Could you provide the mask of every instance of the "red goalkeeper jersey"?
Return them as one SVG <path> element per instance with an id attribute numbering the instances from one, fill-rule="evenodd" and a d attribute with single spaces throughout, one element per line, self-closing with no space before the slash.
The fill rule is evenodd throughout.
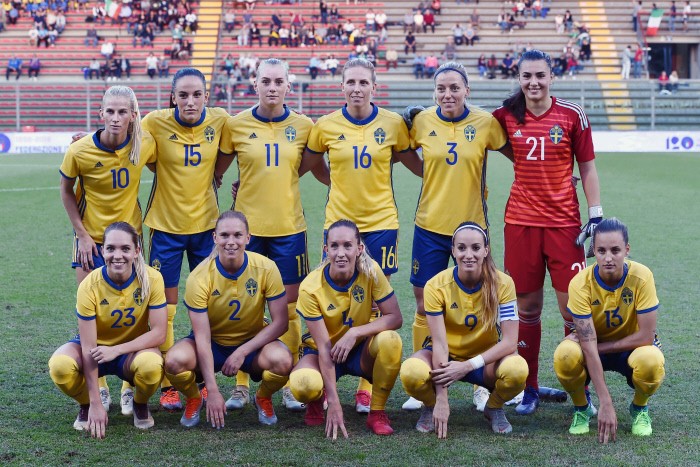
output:
<path id="1" fill-rule="evenodd" d="M 589 121 L 582 108 L 577 104 L 552 97 L 552 107 L 541 116 L 536 116 L 526 110 L 525 124 L 519 124 L 511 113 L 501 106 L 492 113 L 505 130 L 513 149 L 515 177 L 505 211 L 505 223 L 541 227 L 561 227 L 580 226 L 579 205 L 575 188 L 571 181 L 574 159 L 579 163 L 591 161 L 595 157 Z"/>

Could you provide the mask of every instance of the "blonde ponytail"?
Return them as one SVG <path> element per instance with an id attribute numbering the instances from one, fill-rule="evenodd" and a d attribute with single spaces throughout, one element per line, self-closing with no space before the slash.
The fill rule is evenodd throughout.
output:
<path id="1" fill-rule="evenodd" d="M 342 219 L 335 222 L 328 228 L 326 236 L 326 246 L 327 244 L 327 238 L 333 228 L 346 227 L 354 231 L 355 237 L 359 245 L 362 245 L 362 251 L 356 260 L 355 268 L 359 273 L 368 276 L 376 285 L 377 281 L 377 276 L 376 271 L 373 265 L 374 261 L 368 251 L 366 246 L 361 238 L 359 230 L 354 222 L 346 219 Z M 326 265 L 330 264 L 330 260 L 326 254 L 326 256 L 316 269 L 323 269 Z"/>
<path id="2" fill-rule="evenodd" d="M 108 88 L 103 97 L 103 108 L 108 97 L 125 97 L 129 99 L 130 103 L 130 110 L 136 114 L 135 119 L 129 126 L 129 132 L 131 139 L 131 150 L 129 154 L 129 159 L 133 165 L 138 165 L 140 157 L 142 135 L 141 120 L 141 116 L 137 99 L 134 92 L 130 87 L 118 85 Z"/>

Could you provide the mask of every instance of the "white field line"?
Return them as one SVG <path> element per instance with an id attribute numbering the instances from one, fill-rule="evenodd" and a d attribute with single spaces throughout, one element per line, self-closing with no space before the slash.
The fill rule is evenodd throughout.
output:
<path id="1" fill-rule="evenodd" d="M 0 193 L 13 192 L 22 192 L 37 191 L 41 191 L 58 190 L 60 186 L 52 186 L 50 187 L 37 187 L 15 188 L 0 188 Z M 152 184 L 152 180 L 142 180 L 141 183 L 144 184 Z"/>

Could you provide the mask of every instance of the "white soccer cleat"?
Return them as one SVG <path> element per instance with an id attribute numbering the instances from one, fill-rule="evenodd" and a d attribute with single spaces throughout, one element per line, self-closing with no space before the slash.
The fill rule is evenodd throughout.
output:
<path id="1" fill-rule="evenodd" d="M 122 391 L 120 399 L 121 413 L 126 416 L 129 416 L 133 414 L 133 398 L 134 396 L 132 388 L 128 388 Z"/>
<path id="2" fill-rule="evenodd" d="M 423 403 L 420 401 L 410 396 L 402 406 L 402 410 L 409 411 L 415 411 L 419 410 L 423 407 Z"/>
<path id="3" fill-rule="evenodd" d="M 109 412 L 111 404 L 111 396 L 108 387 L 100 387 L 99 390 L 101 402 L 106 412 Z"/>
<path id="4" fill-rule="evenodd" d="M 486 388 L 479 386 L 475 385 L 473 395 L 473 403 L 477 411 L 483 412 L 487 402 L 490 396 L 490 392 Z"/>

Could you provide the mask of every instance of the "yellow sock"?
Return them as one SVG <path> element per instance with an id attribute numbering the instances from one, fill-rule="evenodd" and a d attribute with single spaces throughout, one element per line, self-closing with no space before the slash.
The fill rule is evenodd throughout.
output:
<path id="1" fill-rule="evenodd" d="M 163 360 L 162 356 L 154 352 L 142 352 L 133 359 L 130 368 L 133 375 L 135 389 L 134 394 L 134 403 L 147 403 L 150 398 L 157 390 L 163 378 Z"/>
<path id="2" fill-rule="evenodd" d="M 102 387 L 109 389 L 108 383 L 106 377 L 107 376 L 103 376 L 98 378 L 98 385 L 100 388 L 104 388 Z"/>
<path id="3" fill-rule="evenodd" d="M 432 407 L 435 405 L 436 393 L 430 375 L 430 366 L 422 360 L 417 358 L 412 357 L 405 360 L 401 366 L 400 371 L 400 378 L 405 391 L 410 396 L 424 403 L 425 406 Z"/>
<path id="4" fill-rule="evenodd" d="M 395 331 L 390 330 L 381 332 L 372 338 L 369 349 L 369 353 L 375 359 L 372 374 L 373 381 L 372 390 L 372 395 L 370 407 L 371 410 L 384 410 L 388 398 L 398 376 L 401 364 L 402 350 L 402 342 L 399 334 Z"/>
<path id="5" fill-rule="evenodd" d="M 127 381 L 123 379 L 121 391 L 122 393 L 126 390 L 129 389 L 133 389 L 132 385 Z"/>
<path id="6" fill-rule="evenodd" d="M 262 379 L 256 395 L 262 398 L 270 398 L 273 394 L 281 389 L 287 383 L 289 376 L 278 375 L 268 370 L 264 370 L 262 374 Z"/>
<path id="7" fill-rule="evenodd" d="M 430 332 L 425 315 L 421 315 L 416 312 L 412 328 L 413 348 L 413 353 L 417 352 L 422 349 L 424 344 L 429 336 L 430 336 Z"/>
<path id="8" fill-rule="evenodd" d="M 665 376 L 665 359 L 660 349 L 652 345 L 647 345 L 636 349 L 631 353 L 628 359 L 628 364 L 633 369 L 632 379 L 635 390 L 633 403 L 638 406 L 646 406 L 650 397 L 658 390 Z"/>
<path id="9" fill-rule="evenodd" d="M 324 385 L 322 376 L 319 371 L 309 368 L 302 368 L 291 373 L 289 377 L 290 387 L 293 395 L 298 402 L 307 403 L 317 400 L 322 397 Z"/>
<path id="10" fill-rule="evenodd" d="M 583 351 L 578 343 L 565 339 L 559 345 L 555 351 L 554 356 L 554 371 L 562 386 L 570 395 L 575 406 L 581 407 L 587 406 L 588 402 L 585 393 L 585 385 L 587 377 L 587 373 L 584 361 Z"/>
<path id="11" fill-rule="evenodd" d="M 66 355 L 53 355 L 48 362 L 50 375 L 55 385 L 65 394 L 74 399 L 81 405 L 85 405 L 90 403 L 89 395 L 84 375 L 78 368 L 78 363 L 72 358 Z"/>
<path id="12" fill-rule="evenodd" d="M 527 363 L 523 357 L 519 355 L 513 355 L 504 358 L 501 362 L 496 371 L 496 378 L 495 387 L 487 402 L 488 408 L 502 408 L 505 403 L 524 390 L 528 373 L 528 368 Z"/>
<path id="13" fill-rule="evenodd" d="M 357 390 L 356 389 L 357 392 L 362 391 L 366 391 L 371 394 L 372 392 L 373 387 L 372 383 L 371 383 L 364 378 L 359 378 Z"/>
<path id="14" fill-rule="evenodd" d="M 293 366 L 296 365 L 299 359 L 299 353 L 301 342 L 301 318 L 296 312 L 296 302 L 287 303 L 289 323 L 288 331 L 279 338 L 289 349 L 292 355 L 293 362 Z M 289 387 L 290 384 L 288 380 L 284 387 Z"/>
<path id="15" fill-rule="evenodd" d="M 194 371 L 186 371 L 175 375 L 175 374 L 166 373 L 166 375 L 173 387 L 175 387 L 178 391 L 182 392 L 187 399 L 202 397 L 199 388 L 196 382 L 196 377 Z"/>
<path id="16" fill-rule="evenodd" d="M 236 375 L 236 385 L 238 386 L 242 386 L 249 387 L 250 385 L 250 378 L 248 374 L 240 370 L 239 370 Z"/>
<path id="17" fill-rule="evenodd" d="M 166 331 L 166 340 L 159 348 L 162 354 L 163 359 L 164 361 L 168 350 L 173 346 L 174 342 L 174 320 L 176 313 L 176 304 L 167 304 L 168 315 L 168 319 Z M 164 373 L 163 379 L 161 383 L 161 387 L 164 388 L 172 386 L 172 384 Z"/>

